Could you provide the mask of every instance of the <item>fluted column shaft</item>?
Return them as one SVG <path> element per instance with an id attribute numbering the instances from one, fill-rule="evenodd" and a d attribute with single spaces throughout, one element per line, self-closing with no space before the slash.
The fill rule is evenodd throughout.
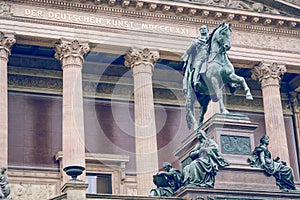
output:
<path id="1" fill-rule="evenodd" d="M 264 113 L 265 118 L 266 134 L 270 137 L 270 142 L 269 149 L 274 157 L 279 156 L 283 160 L 289 165 L 290 161 L 289 157 L 288 150 L 287 140 L 282 107 L 280 92 L 280 76 L 286 72 L 286 68 L 284 65 L 280 65 L 276 63 L 268 63 L 262 62 L 259 66 L 255 67 L 252 73 L 252 79 L 258 79 L 261 84 L 263 97 Z"/>
<path id="2" fill-rule="evenodd" d="M 8 57 L 10 54 L 10 49 L 11 47 L 15 42 L 16 41 L 13 35 L 4 35 L 1 31 L 0 34 L 0 165 L 3 166 L 8 166 L 8 81 L 7 77 L 8 77 L 7 69 Z"/>
<path id="3" fill-rule="evenodd" d="M 56 46 L 56 52 L 55 57 L 60 60 L 62 64 L 63 76 L 63 138 L 62 142 L 63 158 L 63 167 L 71 166 L 73 165 L 85 167 L 85 143 L 83 109 L 82 73 L 83 57 L 89 50 L 89 47 L 87 43 L 81 43 L 76 40 L 71 41 L 69 40 L 61 40 L 60 44 Z M 84 180 L 86 176 L 82 175 L 78 179 Z M 68 177 L 64 176 L 64 182 L 67 182 Z"/>
<path id="4" fill-rule="evenodd" d="M 136 160 L 137 182 L 137 189 L 138 195 L 148 195 L 151 189 L 155 187 L 152 181 L 153 179 L 153 174 L 157 173 L 158 169 L 158 161 L 157 148 L 156 131 L 154 107 L 152 81 L 152 74 L 154 63 L 159 57 L 158 51 L 151 51 L 148 49 L 132 49 L 125 57 L 125 66 L 130 67 L 133 69 L 134 86 L 135 130 L 135 138 Z"/>

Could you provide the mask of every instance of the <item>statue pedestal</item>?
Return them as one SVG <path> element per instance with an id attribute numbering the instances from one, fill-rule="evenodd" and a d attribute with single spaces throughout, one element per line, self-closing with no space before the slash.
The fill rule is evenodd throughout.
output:
<path id="1" fill-rule="evenodd" d="M 266 199 L 273 200 L 286 200 L 299 199 L 299 193 L 291 191 L 292 192 L 286 192 L 266 190 L 262 189 L 258 190 L 242 190 L 238 188 L 234 189 L 227 189 L 205 188 L 200 188 L 186 187 L 176 192 L 176 196 L 184 199 L 193 200 L 268 200 Z"/>
<path id="2" fill-rule="evenodd" d="M 205 131 L 208 137 L 214 139 L 217 144 L 222 155 L 229 161 L 231 165 L 240 165 L 249 166 L 247 160 L 250 155 L 255 147 L 254 140 L 254 131 L 258 126 L 258 124 L 251 122 L 248 117 L 242 115 L 230 114 L 215 114 L 199 127 L 199 128 Z M 188 155 L 191 150 L 197 142 L 196 131 L 193 131 L 190 136 L 183 141 L 182 145 L 176 152 L 176 156 L 178 156 L 183 166 L 183 167 L 190 162 Z"/>
<path id="3" fill-rule="evenodd" d="M 278 188 L 274 177 L 267 177 L 262 169 L 254 168 L 250 167 L 247 161 L 255 148 L 254 139 L 254 131 L 258 126 L 258 124 L 251 122 L 248 117 L 242 115 L 230 114 L 215 114 L 199 127 L 199 128 L 205 131 L 208 137 L 214 139 L 222 156 L 230 162 L 230 166 L 220 169 L 215 177 L 215 183 L 213 189 L 202 188 L 198 187 L 201 192 L 200 196 L 203 196 L 201 190 L 214 191 L 214 197 L 220 191 L 229 193 L 234 190 L 244 191 L 258 191 L 281 192 Z M 176 156 L 178 156 L 183 168 L 185 166 L 191 162 L 189 155 L 190 151 L 194 148 L 197 143 L 196 131 L 193 131 L 191 135 L 183 141 L 182 145 L 176 152 Z M 185 192 L 179 191 L 175 194 L 181 194 L 177 197 L 183 197 L 187 199 L 196 198 L 196 194 L 197 188 L 184 188 Z M 189 192 L 192 192 L 194 196 L 190 196 Z M 238 195 L 239 191 L 232 196 Z"/>

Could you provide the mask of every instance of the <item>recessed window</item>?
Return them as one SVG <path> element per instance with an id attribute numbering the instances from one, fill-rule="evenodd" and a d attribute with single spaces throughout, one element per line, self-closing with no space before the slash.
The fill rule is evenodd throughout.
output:
<path id="1" fill-rule="evenodd" d="M 88 186 L 87 193 L 92 194 L 102 193 L 103 194 L 112 194 L 112 187 L 111 174 L 87 174 L 86 178 L 87 180 Z"/>

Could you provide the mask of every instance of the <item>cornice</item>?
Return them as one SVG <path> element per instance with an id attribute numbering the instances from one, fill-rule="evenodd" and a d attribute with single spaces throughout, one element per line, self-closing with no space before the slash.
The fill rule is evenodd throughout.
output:
<path id="1" fill-rule="evenodd" d="M 8 2 L 44 7 L 48 7 L 76 11 L 82 11 L 92 13 L 99 13 L 132 17 L 139 18 L 148 18 L 152 20 L 162 20 L 175 21 L 181 23 L 195 23 L 217 24 L 221 21 L 229 21 L 234 24 L 239 24 L 247 26 L 256 25 L 262 25 L 266 27 L 271 27 L 275 30 L 285 28 L 292 29 L 296 29 L 300 28 L 300 19 L 298 18 L 266 13 L 253 12 L 249 11 L 218 7 L 206 5 L 199 5 L 186 2 L 165 1 L 153 0 L 98 0 L 93 1 L 85 0 L 78 1 L 72 0 L 67 1 L 49 0 L 33 0 L 29 1 L 21 0 L 12 0 Z"/>

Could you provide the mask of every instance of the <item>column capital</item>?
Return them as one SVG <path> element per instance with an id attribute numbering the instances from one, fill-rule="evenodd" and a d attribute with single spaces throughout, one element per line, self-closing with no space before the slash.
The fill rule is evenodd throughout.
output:
<path id="1" fill-rule="evenodd" d="M 156 50 L 151 50 L 147 48 L 142 49 L 140 48 L 131 48 L 126 54 L 125 56 L 125 60 L 124 64 L 126 67 L 133 68 L 138 65 L 143 64 L 149 64 L 153 67 L 155 62 L 159 59 L 159 52 Z"/>
<path id="2" fill-rule="evenodd" d="M 262 84 L 262 88 L 263 87 L 267 85 L 275 85 L 279 86 L 279 82 L 281 78 L 280 76 L 284 74 L 287 70 L 285 65 L 276 63 L 272 63 L 262 62 L 257 66 L 256 65 L 252 71 L 252 79 L 257 80 Z"/>
<path id="3" fill-rule="evenodd" d="M 82 64 L 83 60 L 83 56 L 90 51 L 90 50 L 89 46 L 87 42 L 81 42 L 77 40 L 74 40 L 60 39 L 59 44 L 56 45 L 55 50 L 55 58 L 61 61 L 64 67 L 65 64 Z M 73 58 L 66 63 L 64 63 L 65 58 Z M 80 62 L 81 60 L 81 63 L 77 63 Z"/>
<path id="4" fill-rule="evenodd" d="M 8 59 L 9 54 L 10 56 L 11 50 L 11 46 L 15 44 L 16 40 L 13 34 L 7 35 L 9 34 L 5 34 L 2 32 L 0 32 L 0 58 Z"/>

